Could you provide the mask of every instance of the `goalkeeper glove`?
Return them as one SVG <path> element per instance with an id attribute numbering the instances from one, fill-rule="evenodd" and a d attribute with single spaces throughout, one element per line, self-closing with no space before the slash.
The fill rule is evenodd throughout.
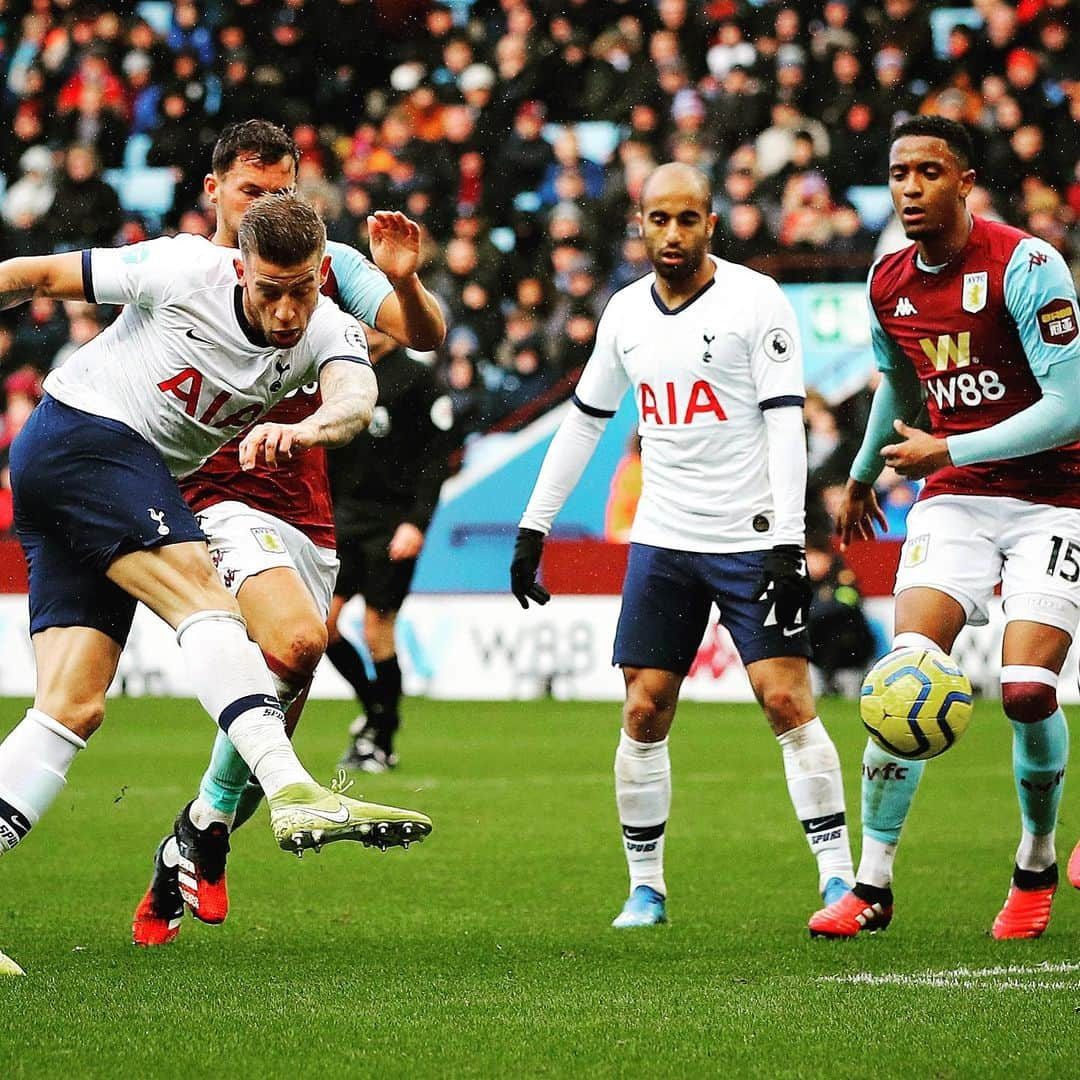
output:
<path id="1" fill-rule="evenodd" d="M 765 625 L 779 624 L 785 636 L 791 637 L 806 629 L 808 612 L 813 590 L 807 575 L 804 549 L 798 544 L 785 544 L 774 547 L 765 554 L 761 576 L 756 587 L 756 599 L 770 601 L 770 608 L 765 620 Z"/>
<path id="2" fill-rule="evenodd" d="M 528 608 L 530 599 L 539 605 L 545 605 L 550 599 L 550 592 L 536 581 L 545 537 L 543 533 L 529 528 L 519 528 L 510 569 L 511 590 L 524 610 Z"/>

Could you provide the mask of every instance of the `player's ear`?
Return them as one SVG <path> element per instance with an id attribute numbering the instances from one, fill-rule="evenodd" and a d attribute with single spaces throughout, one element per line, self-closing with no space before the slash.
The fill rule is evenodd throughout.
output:
<path id="1" fill-rule="evenodd" d="M 211 205 L 217 206 L 217 197 L 218 181 L 216 176 L 212 172 L 205 175 L 203 184 L 205 192 Z"/>
<path id="2" fill-rule="evenodd" d="M 244 264 L 242 259 L 234 258 L 233 261 L 234 268 L 239 282 L 243 284 L 244 278 Z"/>
<path id="3" fill-rule="evenodd" d="M 976 173 L 974 169 L 967 169 L 961 172 L 960 181 L 960 195 L 963 200 L 969 195 L 976 182 Z"/>
<path id="4" fill-rule="evenodd" d="M 715 228 L 718 221 L 718 216 L 714 211 L 708 215 L 707 222 L 707 237 L 711 239 L 714 233 Z"/>
<path id="5" fill-rule="evenodd" d="M 331 256 L 327 253 L 323 258 L 321 263 L 319 272 L 320 288 L 326 283 L 329 275 L 331 264 Z"/>

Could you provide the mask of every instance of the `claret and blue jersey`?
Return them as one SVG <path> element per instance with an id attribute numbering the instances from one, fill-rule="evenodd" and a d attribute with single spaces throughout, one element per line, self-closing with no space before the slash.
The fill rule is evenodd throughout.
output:
<path id="1" fill-rule="evenodd" d="M 868 289 L 873 347 L 879 368 L 890 372 L 910 363 L 922 385 L 934 435 L 946 437 L 981 431 L 1014 416 L 1043 398 L 1040 380 L 1059 373 L 1064 365 L 1080 376 L 1080 334 L 1075 286 L 1064 260 L 1050 245 L 1010 226 L 975 218 L 968 245 L 943 268 L 922 265 L 913 246 L 881 258 L 871 272 Z M 1030 455 L 948 467 L 931 475 L 921 497 L 945 493 L 998 495 L 1080 508 L 1080 443 Z"/>

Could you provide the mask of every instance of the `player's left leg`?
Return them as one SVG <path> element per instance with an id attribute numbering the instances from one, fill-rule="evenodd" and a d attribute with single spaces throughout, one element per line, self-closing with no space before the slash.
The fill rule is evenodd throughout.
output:
<path id="1" fill-rule="evenodd" d="M 1057 701 L 1057 679 L 1071 643 L 1071 635 L 1061 628 L 1019 619 L 1008 621 L 1003 639 L 1001 681 L 1002 707 L 1013 728 L 1013 769 L 1022 822 L 1021 836 L 1008 896 L 991 929 L 995 939 L 1038 937 L 1047 927 L 1058 880 L 1055 841 L 1056 824 L 1068 754 L 1068 730 L 1065 717 Z"/>
<path id="2" fill-rule="evenodd" d="M 746 668 L 751 685 L 781 748 L 790 797 L 811 852 L 817 860 L 819 889 L 826 905 L 838 900 L 855 882 L 849 843 L 841 767 L 834 744 L 818 715 L 812 692 L 807 659 L 800 656 L 777 656 L 749 663 Z"/>

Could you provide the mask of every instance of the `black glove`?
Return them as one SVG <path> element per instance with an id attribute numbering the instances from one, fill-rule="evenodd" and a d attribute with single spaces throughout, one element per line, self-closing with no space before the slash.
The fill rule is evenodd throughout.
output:
<path id="1" fill-rule="evenodd" d="M 541 606 L 550 601 L 550 592 L 535 580 L 539 568 L 545 535 L 537 530 L 519 527 L 510 569 L 511 590 L 524 610 L 528 608 L 530 599 Z"/>
<path id="2" fill-rule="evenodd" d="M 778 624 L 786 637 L 792 637 L 806 630 L 809 605 L 813 594 L 813 589 L 807 575 L 804 549 L 799 544 L 786 544 L 776 546 L 765 554 L 762 573 L 755 590 L 755 599 L 768 601 L 770 605 L 764 625 Z"/>

